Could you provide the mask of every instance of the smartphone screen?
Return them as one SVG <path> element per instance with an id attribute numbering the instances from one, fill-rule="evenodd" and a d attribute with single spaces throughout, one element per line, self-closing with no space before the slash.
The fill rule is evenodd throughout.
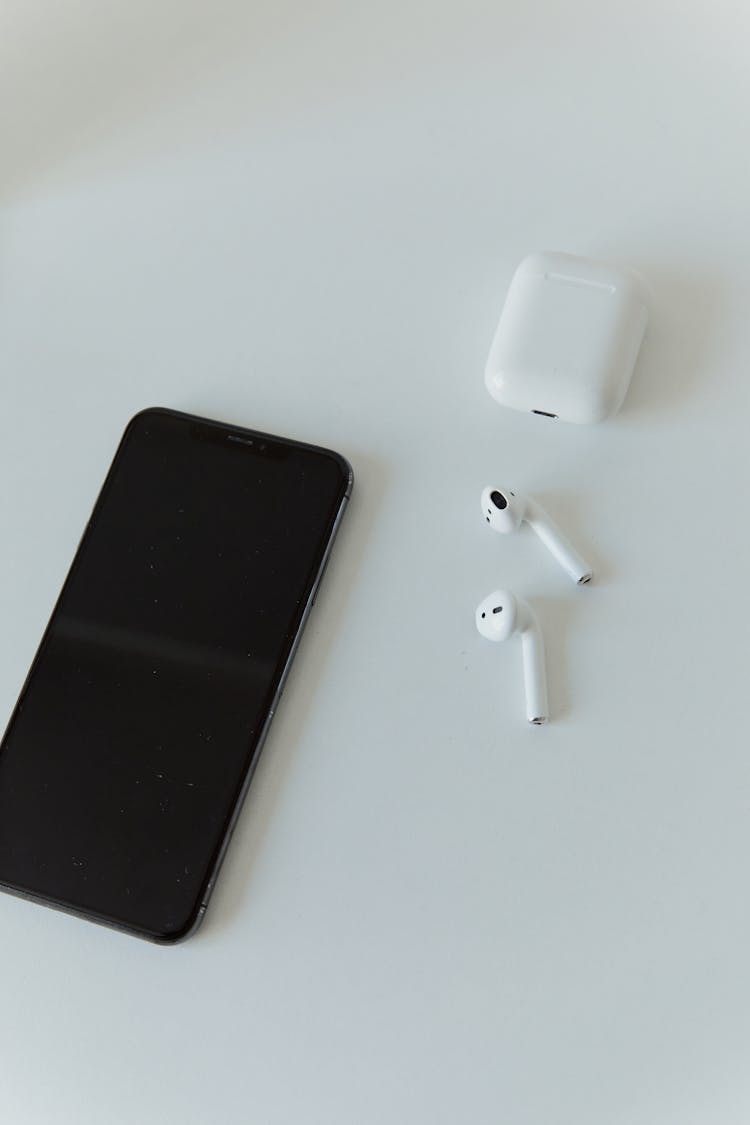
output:
<path id="1" fill-rule="evenodd" d="M 351 487 L 351 468 L 344 458 L 331 451 L 155 408 L 137 415 L 126 429 L 0 747 L 0 883 L 3 888 L 158 941 L 175 941 L 192 931 L 202 914 Z"/>

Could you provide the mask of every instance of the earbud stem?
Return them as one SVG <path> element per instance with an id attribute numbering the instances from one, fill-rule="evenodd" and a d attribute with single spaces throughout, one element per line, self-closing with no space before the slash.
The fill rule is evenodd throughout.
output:
<path id="1" fill-rule="evenodd" d="M 549 714 L 545 654 L 543 636 L 535 615 L 528 604 L 518 599 L 519 609 L 522 613 L 521 633 L 523 664 L 525 685 L 527 718 L 530 723 L 540 725 L 548 722 Z"/>
<path id="2" fill-rule="evenodd" d="M 577 552 L 540 505 L 530 498 L 527 498 L 526 520 L 549 550 L 576 583 L 581 584 L 589 582 L 593 575 L 593 571 L 589 564 Z"/>

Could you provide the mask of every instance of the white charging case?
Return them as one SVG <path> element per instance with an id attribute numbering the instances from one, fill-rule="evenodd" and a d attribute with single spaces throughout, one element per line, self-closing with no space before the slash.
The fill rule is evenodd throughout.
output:
<path id="1" fill-rule="evenodd" d="M 541 252 L 525 257 L 514 274 L 488 358 L 485 376 L 486 386 L 493 398 L 503 406 L 576 423 L 597 423 L 618 410 L 626 393 L 648 321 L 645 284 L 633 271 L 563 253 Z"/>

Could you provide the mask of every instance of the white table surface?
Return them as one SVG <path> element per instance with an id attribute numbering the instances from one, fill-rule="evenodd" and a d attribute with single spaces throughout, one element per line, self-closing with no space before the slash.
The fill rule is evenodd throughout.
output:
<path id="1" fill-rule="evenodd" d="M 750 14 L 742 1 L 599 3 L 590 0 L 345 4 L 8 0 L 0 5 L 0 615 L 0 722 L 11 710 L 122 427 L 135 410 L 156 403 L 337 447 L 352 460 L 358 478 L 352 503 L 203 929 L 185 945 L 165 949 L 0 895 L 0 1121 L 15 1125 L 251 1123 L 255 1125 L 745 1125 L 750 1119 L 750 753 L 747 734 L 748 458 L 750 415 Z M 655 291 L 650 331 L 624 411 L 603 426 L 573 427 L 502 411 L 483 389 L 483 366 L 510 275 L 523 254 L 539 247 L 613 259 L 641 269 Z M 491 646 L 474 634 L 473 607 L 490 589 L 507 584 L 535 603 L 548 637 L 553 723 L 538 730 L 524 724 L 519 646 Z M 519 485 L 543 500 L 598 568 L 595 586 L 575 589 L 528 533 L 501 540 L 480 519 L 477 496 L 487 481 Z"/>

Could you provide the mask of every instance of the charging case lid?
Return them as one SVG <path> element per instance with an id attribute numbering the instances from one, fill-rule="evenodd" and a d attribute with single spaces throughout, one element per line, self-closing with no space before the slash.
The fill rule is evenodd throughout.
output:
<path id="1" fill-rule="evenodd" d="M 514 273 L 488 359 L 484 380 L 491 395 L 504 406 L 577 423 L 597 423 L 618 410 L 626 394 L 648 320 L 645 283 L 631 270 L 563 253 L 539 252 L 525 258 Z"/>

